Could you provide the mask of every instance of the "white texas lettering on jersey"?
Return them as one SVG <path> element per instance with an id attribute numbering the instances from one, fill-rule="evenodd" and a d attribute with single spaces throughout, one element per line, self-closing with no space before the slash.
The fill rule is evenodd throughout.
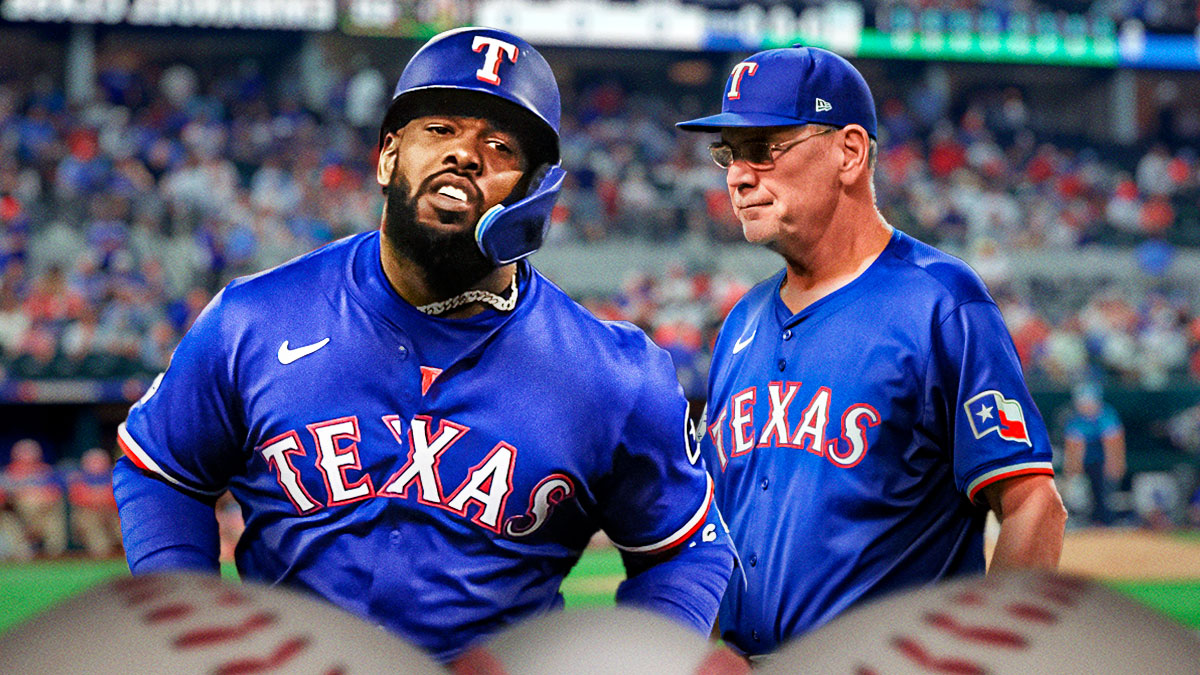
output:
<path id="1" fill-rule="evenodd" d="M 275 471 L 277 480 L 287 496 L 299 513 L 308 513 L 321 507 L 304 488 L 299 479 L 299 474 L 291 459 L 292 455 L 305 455 L 296 432 L 292 431 L 281 436 L 268 440 L 255 450 L 261 454 Z"/>
<path id="2" fill-rule="evenodd" d="M 724 446 L 724 436 L 725 420 L 727 416 L 727 409 L 722 408 L 717 417 L 712 424 L 708 426 L 708 431 L 718 455 L 720 467 L 723 471 L 728 463 L 728 458 Z"/>
<path id="3" fill-rule="evenodd" d="M 866 436 L 866 427 L 875 427 L 881 422 L 881 416 L 874 407 L 866 404 L 857 404 L 847 409 L 842 419 L 843 438 L 846 442 L 848 450 L 843 454 L 839 452 L 838 443 L 830 441 L 827 451 L 827 456 L 832 462 L 841 467 L 848 468 L 856 466 L 865 456 L 869 446 Z"/>
<path id="4" fill-rule="evenodd" d="M 480 80 L 493 85 L 499 85 L 501 81 L 499 72 L 502 56 L 507 56 L 511 62 L 516 63 L 520 51 L 517 45 L 492 37 L 478 35 L 473 38 L 472 49 L 475 53 L 486 49 L 483 66 L 476 71 L 476 77 Z"/>
<path id="5" fill-rule="evenodd" d="M 769 404 L 767 419 L 760 429 L 755 420 L 755 403 L 758 398 L 758 387 L 750 387 L 732 395 L 707 430 L 716 452 L 719 467 L 723 472 L 731 460 L 763 447 L 800 449 L 827 459 L 838 467 L 851 469 L 863 460 L 870 447 L 868 429 L 879 425 L 882 419 L 877 410 L 869 404 L 857 403 L 846 409 L 841 418 L 840 434 L 831 438 L 828 431 L 831 414 L 832 391 L 829 387 L 819 386 L 799 415 L 800 421 L 793 430 L 790 423 L 792 407 L 802 386 L 802 382 L 770 382 L 766 387 L 766 397 Z M 726 443 L 726 431 L 729 438 L 728 449 Z"/>
<path id="6" fill-rule="evenodd" d="M 443 493 L 437 466 L 440 455 L 467 432 L 468 428 L 446 420 L 439 423 L 436 433 L 430 435 L 431 418 L 419 414 L 410 422 L 409 443 L 405 443 L 400 418 L 396 415 L 387 415 L 382 418 L 398 442 L 411 448 L 408 461 L 387 483 L 380 493 L 386 496 L 398 496 L 406 498 L 409 486 L 416 479 L 419 485 L 418 500 L 423 503 L 439 506 L 443 503 Z"/>
<path id="7" fill-rule="evenodd" d="M 753 428 L 753 409 L 756 397 L 756 387 L 751 387 L 733 396 L 730 407 L 732 411 L 730 422 L 733 446 L 731 456 L 734 457 L 746 454 L 753 450 L 755 444 Z"/>
<path id="8" fill-rule="evenodd" d="M 466 517 L 468 503 L 476 502 L 481 508 L 471 520 L 494 531 L 500 532 L 499 520 L 511 489 L 516 450 L 510 444 L 499 442 L 481 463 L 470 470 L 467 480 L 449 498 L 447 506 L 452 510 Z"/>
<path id="9" fill-rule="evenodd" d="M 322 472 L 330 499 L 328 505 L 339 505 L 374 496 L 375 492 L 369 476 L 365 474 L 354 483 L 348 485 L 346 473 L 348 469 L 361 470 L 357 442 L 361 440 L 356 417 L 346 417 L 315 424 L 307 425 L 317 446 L 318 466 Z M 351 441 L 346 447 L 340 447 L 340 440 Z"/>
<path id="10" fill-rule="evenodd" d="M 528 511 L 504 520 L 506 503 L 513 490 L 513 478 L 518 450 L 501 440 L 479 463 L 467 470 L 466 478 L 447 496 L 441 480 L 440 457 L 470 431 L 469 427 L 444 419 L 435 424 L 430 416 L 416 415 L 406 427 L 397 414 L 380 417 L 398 444 L 406 448 L 406 462 L 376 491 L 371 476 L 363 472 L 358 445 L 362 440 L 357 416 L 344 417 L 307 425 L 316 446 L 315 462 L 310 458 L 307 465 L 316 467 L 329 497 L 322 504 L 305 485 L 297 461 L 308 456 L 299 435 L 293 430 L 271 439 L 255 449 L 272 469 L 283 492 L 299 514 L 307 514 L 324 507 L 336 506 L 374 497 L 410 498 L 410 486 L 417 502 L 456 514 L 496 533 L 516 537 L 525 537 L 540 529 L 547 521 L 556 506 L 577 495 L 572 478 L 556 472 L 540 481 L 530 494 Z"/>
<path id="11" fill-rule="evenodd" d="M 802 420 L 791 441 L 791 445 L 798 448 L 806 449 L 814 454 L 822 455 L 825 445 L 825 434 L 829 418 L 829 407 L 831 392 L 828 387 L 819 387 L 817 391 L 804 411 Z"/>
<path id="12" fill-rule="evenodd" d="M 569 476 L 555 473 L 542 480 L 535 488 L 530 498 L 529 510 L 524 514 L 509 518 L 505 525 L 505 534 L 512 537 L 521 537 L 526 536 L 537 530 L 545 523 L 554 507 L 575 495 L 575 486 Z"/>
<path id="13" fill-rule="evenodd" d="M 773 382 L 768 385 L 768 393 L 770 404 L 770 419 L 763 432 L 758 442 L 759 446 L 772 444 L 772 437 L 777 444 L 785 446 L 789 445 L 790 426 L 788 422 L 788 409 L 793 399 L 801 386 L 800 382 Z"/>

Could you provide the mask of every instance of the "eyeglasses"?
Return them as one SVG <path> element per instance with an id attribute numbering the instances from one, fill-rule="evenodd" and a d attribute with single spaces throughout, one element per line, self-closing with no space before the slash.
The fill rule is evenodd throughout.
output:
<path id="1" fill-rule="evenodd" d="M 781 143 L 772 143 L 765 141 L 749 141 L 735 146 L 723 141 L 711 143 L 708 149 L 713 160 L 719 167 L 726 169 L 730 168 L 734 161 L 743 160 L 753 168 L 761 170 L 772 169 L 776 159 L 785 152 L 795 146 L 814 137 L 823 135 L 838 130 L 831 127 L 811 135 Z"/>

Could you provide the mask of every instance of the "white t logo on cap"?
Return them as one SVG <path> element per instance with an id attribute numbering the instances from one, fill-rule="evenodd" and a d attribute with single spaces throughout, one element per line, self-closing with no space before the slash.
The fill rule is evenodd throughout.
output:
<path id="1" fill-rule="evenodd" d="M 743 76 L 748 75 L 753 76 L 757 69 L 758 63 L 748 61 L 737 64 L 732 71 L 730 78 L 730 86 L 727 98 L 731 100 L 735 100 L 740 98 L 740 84 Z"/>
<path id="2" fill-rule="evenodd" d="M 472 51 L 477 52 L 483 51 L 483 47 L 487 47 L 483 66 L 476 71 L 476 77 L 480 80 L 493 85 L 499 85 L 501 80 L 498 73 L 501 61 L 501 54 L 506 55 L 511 62 L 515 63 L 519 54 L 519 48 L 514 44 L 491 37 L 483 36 L 475 36 L 472 45 Z"/>
<path id="3" fill-rule="evenodd" d="M 815 108 L 816 112 L 823 112 L 832 110 L 832 105 L 827 101 L 819 97 L 815 99 Z"/>

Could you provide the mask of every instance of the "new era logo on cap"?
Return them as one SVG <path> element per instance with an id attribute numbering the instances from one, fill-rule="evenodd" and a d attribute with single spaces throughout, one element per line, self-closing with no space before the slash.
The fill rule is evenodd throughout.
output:
<path id="1" fill-rule="evenodd" d="M 833 108 L 831 104 L 827 101 L 819 97 L 815 99 L 815 112 L 822 112 L 831 111 Z"/>

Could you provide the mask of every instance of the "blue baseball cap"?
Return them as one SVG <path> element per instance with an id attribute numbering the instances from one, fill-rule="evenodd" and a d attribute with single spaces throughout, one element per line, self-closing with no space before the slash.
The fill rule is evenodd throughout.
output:
<path id="1" fill-rule="evenodd" d="M 787 126 L 811 123 L 843 127 L 850 124 L 860 124 L 872 138 L 876 138 L 877 122 L 873 98 L 865 79 L 846 59 L 830 51 L 813 47 L 795 46 L 762 51 L 737 64 L 729 76 L 724 92 L 720 114 L 677 123 L 677 127 L 685 131 L 716 131 L 729 127 Z"/>

